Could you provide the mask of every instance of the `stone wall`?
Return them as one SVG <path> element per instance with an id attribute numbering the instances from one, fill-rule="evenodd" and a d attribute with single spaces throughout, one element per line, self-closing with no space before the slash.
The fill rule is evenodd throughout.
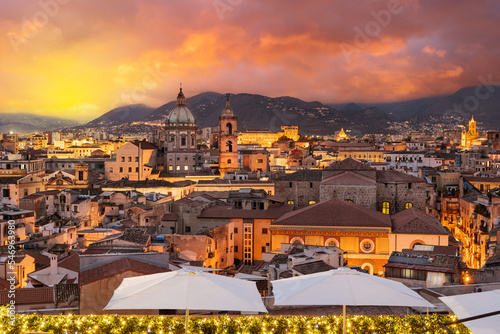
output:
<path id="1" fill-rule="evenodd" d="M 309 205 L 309 201 L 313 201 L 317 203 L 320 201 L 320 181 L 299 181 L 277 180 L 275 187 L 275 192 L 276 196 L 283 197 L 294 202 L 295 205 L 300 207 Z"/>
<path id="2" fill-rule="evenodd" d="M 406 203 L 412 203 L 413 207 L 417 209 L 425 212 L 426 204 L 426 194 L 425 183 L 377 183 L 377 199 L 376 201 L 377 211 L 382 211 L 383 206 L 383 202 L 389 202 L 390 206 L 390 214 L 394 214 L 401 211 L 405 210 Z"/>
<path id="3" fill-rule="evenodd" d="M 356 204 L 366 207 L 370 209 L 376 210 L 377 206 L 376 205 L 377 189 L 376 184 L 366 185 L 342 185 L 324 184 L 320 186 L 320 201 L 324 201 L 329 200 L 334 198 L 346 201 L 351 201 Z"/>

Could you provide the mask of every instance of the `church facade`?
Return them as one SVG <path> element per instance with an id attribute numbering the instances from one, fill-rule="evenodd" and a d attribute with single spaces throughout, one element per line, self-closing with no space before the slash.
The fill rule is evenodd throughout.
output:
<path id="1" fill-rule="evenodd" d="M 187 174 L 195 172 L 200 159 L 197 148 L 197 123 L 191 111 L 186 107 L 184 94 L 181 86 L 177 99 L 177 104 L 175 108 L 170 111 L 166 120 L 164 128 L 155 132 L 156 144 L 158 147 L 158 158 L 157 167 L 160 172 L 166 172 L 169 174 Z"/>
<path id="2" fill-rule="evenodd" d="M 461 138 L 461 143 L 460 147 L 465 149 L 469 149 L 473 147 L 475 145 L 481 145 L 481 141 L 479 139 L 479 135 L 476 128 L 476 123 L 472 115 L 470 122 L 469 120 L 469 127 L 467 133 L 466 131 L 462 131 Z"/>

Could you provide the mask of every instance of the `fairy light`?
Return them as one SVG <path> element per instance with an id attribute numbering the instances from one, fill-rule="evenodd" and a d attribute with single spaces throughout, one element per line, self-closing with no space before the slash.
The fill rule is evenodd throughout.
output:
<path id="1" fill-rule="evenodd" d="M 79 316 L 71 314 L 55 316 L 33 314 L 17 315 L 14 326 L 9 326 L 7 319 L 8 315 L 6 307 L 0 307 L 0 334 L 15 333 L 31 331 L 41 331 L 70 334 L 112 333 L 116 334 L 129 333 L 151 333 L 172 334 L 184 331 L 184 317 L 140 316 L 96 315 Z M 239 316 L 235 317 L 225 316 L 210 318 L 194 317 L 189 320 L 191 328 L 196 328 L 196 333 L 200 334 L 215 333 L 239 333 L 243 334 L 252 333 L 258 334 L 271 333 L 306 333 L 310 334 L 329 333 L 342 333 L 342 316 L 323 316 L 319 317 L 303 316 L 297 316 L 277 317 L 265 315 L 260 317 L 246 316 Z M 456 320 L 456 316 L 450 315 L 410 316 L 387 316 L 349 316 L 347 320 L 348 333 L 392 334 L 399 333 L 438 333 L 443 332 L 438 324 Z M 451 327 L 455 333 L 472 333 L 462 324 L 458 324 Z"/>

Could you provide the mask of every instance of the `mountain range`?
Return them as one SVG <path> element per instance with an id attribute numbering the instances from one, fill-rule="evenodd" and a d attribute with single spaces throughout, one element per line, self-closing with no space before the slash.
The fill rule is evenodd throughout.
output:
<path id="1" fill-rule="evenodd" d="M 274 131 L 279 130 L 282 125 L 298 125 L 300 133 L 306 135 L 314 134 L 321 135 L 331 134 L 343 127 L 350 130 L 355 134 L 387 132 L 391 122 L 411 120 L 417 122 L 427 121 L 432 117 L 461 117 L 465 122 L 473 115 L 476 120 L 492 129 L 500 129 L 500 86 L 474 86 L 461 89 L 452 94 L 390 103 L 364 103 L 324 104 L 318 101 L 308 102 L 292 97 L 271 97 L 254 94 L 231 94 L 230 99 L 231 106 L 238 119 L 238 131 L 253 129 L 268 129 Z M 107 131 L 114 131 L 112 127 L 118 127 L 118 131 L 139 131 L 151 123 L 162 124 L 176 104 L 175 99 L 157 108 L 153 108 L 142 104 L 129 105 L 114 109 L 91 121 L 84 125 L 76 126 L 77 122 L 49 117 L 44 117 L 27 114 L 3 114 L 0 123 L 0 132 L 14 131 L 23 132 L 67 128 L 79 129 L 90 128 L 107 128 Z M 219 117 L 226 103 L 225 95 L 214 92 L 206 92 L 186 98 L 186 104 L 195 117 L 199 128 L 217 126 Z"/>
<path id="2" fill-rule="evenodd" d="M 6 133 L 10 132 L 19 133 L 27 133 L 39 131 L 49 131 L 60 130 L 65 128 L 77 126 L 81 123 L 73 120 L 47 116 L 42 116 L 29 113 L 2 113 L 0 117 L 0 133 Z"/>
<path id="3" fill-rule="evenodd" d="M 464 87 L 452 94 L 390 103 L 367 103 L 325 104 L 317 101 L 309 102 L 287 96 L 274 98 L 255 94 L 235 94 L 230 97 L 231 105 L 238 120 L 238 127 L 240 131 L 252 129 L 269 129 L 275 131 L 280 129 L 281 125 L 298 125 L 302 134 L 316 134 L 320 135 L 331 134 L 343 127 L 355 133 L 369 133 L 386 132 L 391 122 L 408 120 L 425 121 L 434 116 L 448 117 L 453 116 L 468 120 L 473 114 L 477 121 L 487 125 L 492 128 L 500 128 L 500 86 Z M 226 100 L 225 95 L 213 92 L 205 92 L 186 99 L 186 104 L 197 120 L 199 128 L 216 126 Z M 164 122 L 168 114 L 176 105 L 176 101 L 172 100 L 158 108 L 151 109 L 143 105 L 129 106 L 112 110 L 86 125 L 95 126 L 97 121 L 108 120 L 110 125 L 129 123 L 130 113 L 129 108 L 135 108 L 134 121 Z"/>

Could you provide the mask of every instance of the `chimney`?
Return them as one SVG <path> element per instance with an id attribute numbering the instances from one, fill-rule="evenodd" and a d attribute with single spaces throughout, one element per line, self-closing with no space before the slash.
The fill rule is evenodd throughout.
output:
<path id="1" fill-rule="evenodd" d="M 50 254 L 50 275 L 52 276 L 56 276 L 58 272 L 58 267 L 57 262 L 58 264 L 57 255 L 53 254 Z"/>

